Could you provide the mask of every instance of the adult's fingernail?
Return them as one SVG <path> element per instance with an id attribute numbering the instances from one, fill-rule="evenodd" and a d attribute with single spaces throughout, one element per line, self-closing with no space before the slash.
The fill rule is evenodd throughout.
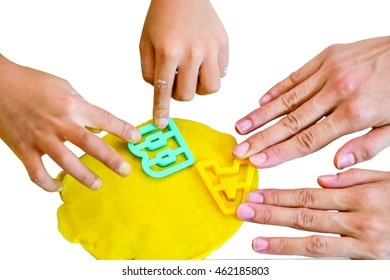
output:
<path id="1" fill-rule="evenodd" d="M 255 212 L 253 208 L 252 208 L 246 204 L 242 204 L 238 206 L 237 211 L 238 218 L 242 219 L 243 220 L 247 220 L 251 219 L 255 216 Z"/>
<path id="2" fill-rule="evenodd" d="M 356 162 L 355 156 L 351 153 L 345 153 L 340 156 L 338 160 L 338 166 L 336 166 L 340 169 L 354 165 Z"/>
<path id="3" fill-rule="evenodd" d="M 98 180 L 97 178 L 91 186 L 90 189 L 94 190 L 98 190 L 102 185 L 102 183 L 101 179 L 98 178 Z"/>
<path id="4" fill-rule="evenodd" d="M 58 189 L 57 188 L 56 192 L 62 192 L 63 188 L 63 187 L 61 184 Z"/>
<path id="5" fill-rule="evenodd" d="M 252 125 L 252 121 L 248 119 L 242 119 L 244 120 L 239 120 L 236 124 L 236 129 L 237 129 L 239 133 L 244 134 L 248 132 L 251 129 Z"/>
<path id="6" fill-rule="evenodd" d="M 332 181 L 336 181 L 338 177 L 338 175 L 333 174 L 331 175 L 322 175 L 318 177 L 321 181 L 329 182 Z"/>
<path id="7" fill-rule="evenodd" d="M 130 172 L 131 171 L 131 167 L 129 163 L 125 162 L 123 162 L 120 166 L 118 172 L 119 174 L 123 176 L 127 176 Z"/>
<path id="8" fill-rule="evenodd" d="M 264 196 L 259 193 L 255 191 L 253 192 L 248 193 L 247 198 L 246 196 L 246 201 L 256 203 L 260 203 L 260 204 L 264 202 Z"/>
<path id="9" fill-rule="evenodd" d="M 247 152 L 249 149 L 249 144 L 246 142 L 244 142 L 240 144 L 233 148 L 232 153 L 233 151 L 233 154 L 239 157 L 244 157 Z"/>
<path id="10" fill-rule="evenodd" d="M 252 245 L 253 249 L 257 252 L 261 252 L 265 250 L 269 247 L 269 243 L 268 241 L 261 238 L 257 238 L 253 240 L 253 244 Z"/>
<path id="11" fill-rule="evenodd" d="M 271 99 L 271 95 L 267 94 L 265 94 L 265 95 L 261 97 L 259 101 L 260 105 L 263 105 L 269 103 Z"/>
<path id="12" fill-rule="evenodd" d="M 260 167 L 267 159 L 267 155 L 265 153 L 262 153 L 254 155 L 249 158 L 250 162 L 255 166 Z"/>

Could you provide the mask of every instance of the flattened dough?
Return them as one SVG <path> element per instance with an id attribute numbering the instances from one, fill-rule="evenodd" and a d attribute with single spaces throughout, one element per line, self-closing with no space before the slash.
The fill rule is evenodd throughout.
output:
<path id="1" fill-rule="evenodd" d="M 102 138 L 131 163 L 132 171 L 128 177 L 120 177 L 97 160 L 88 155 L 81 156 L 81 161 L 102 178 L 103 184 L 101 189 L 93 191 L 82 185 L 68 174 L 59 174 L 64 187 L 61 193 L 63 203 L 58 210 L 58 227 L 63 236 L 71 242 L 80 244 L 97 259 L 202 259 L 229 239 L 238 229 L 242 223 L 234 214 L 224 214 L 207 188 L 196 167 L 196 163 L 203 160 L 215 160 L 222 166 L 231 166 L 234 160 L 230 151 L 237 144 L 233 136 L 216 131 L 205 125 L 187 120 L 173 119 L 195 158 L 195 164 L 180 171 L 163 178 L 151 178 L 142 169 L 140 159 L 130 153 L 126 142 L 110 134 Z M 255 189 L 258 185 L 257 170 L 253 177 L 251 188 Z"/>

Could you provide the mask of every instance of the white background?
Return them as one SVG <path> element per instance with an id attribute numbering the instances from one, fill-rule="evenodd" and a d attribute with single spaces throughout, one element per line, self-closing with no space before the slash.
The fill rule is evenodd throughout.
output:
<path id="1" fill-rule="evenodd" d="M 151 118 L 153 88 L 142 80 L 138 44 L 149 1 L 120 0 L 98 1 L 0 0 L 0 53 L 17 63 L 48 72 L 68 80 L 79 93 L 89 101 L 136 125 Z M 171 105 L 171 115 L 204 123 L 216 129 L 236 136 L 239 142 L 245 139 L 234 132 L 234 122 L 258 106 L 258 98 L 274 84 L 287 76 L 329 45 L 336 43 L 346 43 L 372 37 L 389 35 L 390 22 L 390 2 L 385 0 L 355 1 L 308 1 L 213 0 L 213 4 L 228 32 L 230 43 L 230 60 L 227 74 L 218 93 L 204 97 L 197 96 L 192 102 L 182 103 L 173 101 Z M 61 203 L 58 193 L 46 193 L 30 181 L 21 163 L 4 143 L 0 142 L 0 260 L 0 279 L 26 279 L 30 276 L 45 279 L 53 277 L 64 279 L 73 276 L 88 276 L 100 279 L 115 279 L 120 276 L 121 269 L 130 262 L 98 262 L 79 245 L 68 243 L 57 230 L 56 212 Z M 349 267 L 347 275 L 371 272 L 347 261 L 313 263 L 306 260 L 273 262 L 268 260 L 283 258 L 279 256 L 260 255 L 251 251 L 251 240 L 257 236 L 302 236 L 308 233 L 281 227 L 257 225 L 245 223 L 231 240 L 208 257 L 219 261 L 212 262 L 194 262 L 193 266 L 240 265 L 257 265 L 267 263 L 274 267 L 274 275 L 295 276 L 290 266 L 301 268 L 305 276 L 332 271 L 334 276 L 343 272 L 334 273 L 333 268 Z M 338 172 L 333 165 L 334 152 L 353 135 L 341 138 L 317 153 L 273 168 L 260 171 L 259 188 L 275 187 L 280 188 L 317 187 L 316 179 L 318 175 Z M 369 162 L 357 166 L 363 168 L 388 170 L 390 151 L 388 149 Z M 50 173 L 54 176 L 61 170 L 45 157 Z M 221 261 L 221 259 L 241 259 L 237 261 Z M 148 266 L 159 265 L 147 261 Z M 303 257 L 288 257 L 294 259 Z"/>

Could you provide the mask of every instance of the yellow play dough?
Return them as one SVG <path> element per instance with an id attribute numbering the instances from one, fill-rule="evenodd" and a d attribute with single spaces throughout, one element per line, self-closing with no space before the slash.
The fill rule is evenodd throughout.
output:
<path id="1" fill-rule="evenodd" d="M 81 156 L 81 161 L 102 178 L 103 184 L 101 189 L 93 191 L 82 185 L 71 176 L 63 173 L 59 175 L 64 187 L 61 193 L 61 197 L 64 203 L 58 209 L 58 227 L 63 236 L 71 242 L 80 244 L 97 259 L 202 259 L 229 239 L 238 229 L 242 223 L 234 214 L 225 214 L 209 191 L 196 166 L 199 162 L 213 160 L 223 167 L 232 166 L 234 159 L 230 151 L 237 144 L 233 136 L 216 131 L 205 125 L 188 120 L 174 119 L 175 123 L 195 158 L 194 164 L 164 178 L 151 178 L 142 169 L 140 159 L 129 152 L 126 142 L 110 134 L 102 139 L 122 155 L 132 166 L 132 173 L 126 177 L 120 177 L 97 160 L 88 155 Z M 251 189 L 257 188 L 258 184 L 257 170 L 251 179 Z M 240 201 L 234 202 L 236 207 L 243 199 L 239 197 Z M 231 207 L 231 197 L 227 202 Z"/>

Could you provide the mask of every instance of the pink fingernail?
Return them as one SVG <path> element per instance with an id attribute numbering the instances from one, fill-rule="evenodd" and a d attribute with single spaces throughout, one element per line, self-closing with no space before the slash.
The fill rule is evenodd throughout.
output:
<path id="1" fill-rule="evenodd" d="M 248 132 L 251 128 L 252 127 L 252 123 L 251 120 L 246 119 L 242 119 L 244 120 L 241 120 L 236 123 L 236 127 L 239 133 L 244 134 Z"/>
<path id="2" fill-rule="evenodd" d="M 351 153 L 346 153 L 341 155 L 338 161 L 338 168 L 341 169 L 354 165 L 356 162 L 356 160 L 353 154 Z"/>
<path id="3" fill-rule="evenodd" d="M 140 141 L 141 137 L 142 137 L 140 132 L 138 131 L 140 130 L 135 129 L 131 131 L 130 140 L 131 143 L 136 143 Z"/>
<path id="4" fill-rule="evenodd" d="M 252 208 L 246 204 L 242 204 L 238 206 L 237 210 L 237 214 L 239 218 L 243 220 L 247 220 L 251 219 L 255 216 L 255 212 L 253 208 Z"/>
<path id="5" fill-rule="evenodd" d="M 259 203 L 260 204 L 264 202 L 264 196 L 259 193 L 255 191 L 256 192 L 252 192 L 248 193 L 247 198 L 246 196 L 246 201 L 255 203 Z"/>
<path id="6" fill-rule="evenodd" d="M 318 177 L 320 178 L 319 179 L 323 181 L 329 182 L 332 181 L 336 181 L 338 179 L 338 175 L 322 175 Z"/>
<path id="7" fill-rule="evenodd" d="M 159 118 L 161 119 L 157 119 L 155 124 L 156 124 L 157 127 L 161 129 L 165 128 L 167 126 L 168 122 L 169 121 L 165 118 Z"/>
<path id="8" fill-rule="evenodd" d="M 90 189 L 95 190 L 99 190 L 97 189 L 101 188 L 102 184 L 101 178 L 100 180 L 99 178 L 95 180 L 91 186 Z"/>
<path id="9" fill-rule="evenodd" d="M 123 176 L 127 176 L 131 171 L 131 167 L 129 163 L 125 162 L 123 162 L 120 166 L 118 172 L 116 172 Z"/>
<path id="10" fill-rule="evenodd" d="M 270 102 L 272 98 L 271 95 L 267 94 L 265 94 L 265 95 L 261 97 L 259 101 L 260 105 L 264 105 Z"/>
<path id="11" fill-rule="evenodd" d="M 264 153 L 262 153 L 254 155 L 249 158 L 250 162 L 255 166 L 260 167 L 265 161 L 266 163 L 267 157 L 268 156 Z"/>
<path id="12" fill-rule="evenodd" d="M 269 247 L 269 242 L 266 240 L 259 238 L 257 238 L 253 240 L 253 244 L 252 245 L 253 249 L 257 252 L 261 252 L 265 250 Z"/>
<path id="13" fill-rule="evenodd" d="M 239 146 L 234 147 L 232 151 L 233 153 L 234 154 L 239 157 L 244 157 L 247 152 L 249 149 L 249 144 L 245 142 L 242 143 L 238 145 Z"/>

